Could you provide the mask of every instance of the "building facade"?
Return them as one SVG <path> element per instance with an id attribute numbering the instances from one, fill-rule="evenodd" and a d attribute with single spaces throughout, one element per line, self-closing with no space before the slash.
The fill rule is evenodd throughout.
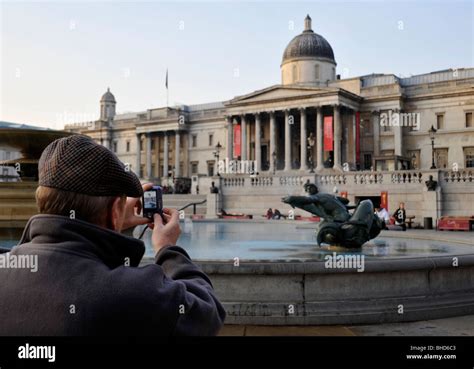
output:
<path id="1" fill-rule="evenodd" d="M 428 173 L 441 182 L 451 176 L 467 179 L 458 181 L 471 184 L 474 165 L 474 68 L 453 69 L 401 78 L 391 74 L 375 74 L 345 79 L 336 74 L 336 60 L 331 46 L 326 39 L 312 30 L 311 18 L 307 16 L 304 22 L 304 31 L 292 39 L 284 51 L 281 66 L 281 83 L 230 100 L 206 104 L 156 108 L 141 112 L 116 115 L 116 99 L 108 89 L 100 101 L 100 119 L 90 123 L 65 126 L 68 131 L 87 134 L 112 150 L 142 178 L 163 184 L 172 184 L 172 178 L 193 178 L 193 193 L 197 188 L 207 189 L 211 181 L 217 181 L 222 188 L 223 204 L 230 209 L 257 212 L 256 208 L 240 206 L 241 197 L 251 190 L 257 196 L 272 196 L 272 204 L 280 195 L 295 191 L 308 179 L 330 189 L 336 186 L 350 197 L 380 196 L 381 182 L 375 190 L 356 182 L 358 177 L 384 175 L 392 180 L 401 175 L 417 177 L 419 188 L 399 191 L 420 196 Z M 229 165 L 221 165 L 223 160 L 253 163 L 251 172 L 228 171 Z M 472 206 L 474 194 L 470 185 L 463 190 Z M 435 218 L 442 213 L 454 213 L 437 207 Z M 409 199 L 396 195 L 391 202 Z M 277 183 L 283 187 L 271 190 Z M 432 126 L 436 132 L 430 136 Z M 417 202 L 424 202 L 419 196 Z"/>

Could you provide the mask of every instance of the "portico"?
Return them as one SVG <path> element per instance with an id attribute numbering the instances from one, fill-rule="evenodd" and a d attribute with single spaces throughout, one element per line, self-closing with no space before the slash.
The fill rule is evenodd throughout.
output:
<path id="1" fill-rule="evenodd" d="M 187 140 L 184 134 L 185 128 L 180 125 L 166 125 L 160 124 L 160 127 L 137 127 L 136 140 L 137 150 L 139 154 L 136 155 L 135 171 L 140 178 L 159 180 L 160 184 L 168 184 L 171 178 L 179 178 L 183 173 L 187 171 L 187 160 L 188 154 L 183 145 Z"/>
<path id="2" fill-rule="evenodd" d="M 226 118 L 227 144 L 226 154 L 230 159 L 255 160 L 259 171 L 297 171 L 304 172 L 327 169 L 341 172 L 345 163 L 347 168 L 357 168 L 356 138 L 357 130 L 356 116 L 360 109 L 359 97 L 347 91 L 336 89 L 330 91 L 305 87 L 275 86 L 271 88 L 231 100 L 226 107 L 228 114 Z M 293 100 L 287 98 L 294 94 Z M 278 98 L 285 95 L 284 99 Z M 235 134 L 239 135 L 237 140 Z"/>

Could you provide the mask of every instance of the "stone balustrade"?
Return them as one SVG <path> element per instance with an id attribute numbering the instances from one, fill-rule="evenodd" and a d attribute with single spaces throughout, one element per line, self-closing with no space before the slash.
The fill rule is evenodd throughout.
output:
<path id="1" fill-rule="evenodd" d="M 224 188 L 241 187 L 263 188 L 298 187 L 302 188 L 308 180 L 322 187 L 329 186 L 347 186 L 351 187 L 372 186 L 408 185 L 417 186 L 424 186 L 430 175 L 441 185 L 445 186 L 450 183 L 456 183 L 465 184 L 474 183 L 474 170 L 466 169 L 457 171 L 435 170 L 412 170 L 391 172 L 357 171 L 349 171 L 341 173 L 329 174 L 303 174 L 285 175 L 277 173 L 273 175 L 267 174 L 254 176 L 242 175 L 223 175 L 221 184 Z"/>
<path id="2" fill-rule="evenodd" d="M 452 171 L 445 171 L 443 174 L 443 178 L 446 183 L 474 183 L 474 170 L 462 170 L 454 171 L 450 170 Z"/>
<path id="3" fill-rule="evenodd" d="M 423 181 L 423 173 L 419 171 L 405 171 L 401 172 L 398 172 L 392 173 L 391 178 L 391 182 L 394 183 L 422 183 Z"/>

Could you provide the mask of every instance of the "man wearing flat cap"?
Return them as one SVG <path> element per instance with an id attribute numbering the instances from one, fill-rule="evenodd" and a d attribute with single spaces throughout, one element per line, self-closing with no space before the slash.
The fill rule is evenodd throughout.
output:
<path id="1" fill-rule="evenodd" d="M 222 325 L 225 315 L 223 307 L 215 296 L 211 282 L 201 269 L 193 263 L 185 250 L 176 245 L 180 232 L 178 211 L 164 208 L 163 216 L 156 214 L 150 226 L 153 230 L 152 242 L 156 255 L 154 263 L 143 267 L 138 266 L 145 252 L 143 241 L 123 235 L 122 231 L 151 221 L 139 215 L 141 209 L 140 198 L 144 190 L 152 188 L 151 184 L 142 186 L 133 172 L 129 171 L 112 152 L 85 136 L 74 135 L 53 141 L 44 151 L 39 162 L 39 186 L 36 193 L 36 199 L 40 214 L 33 217 L 28 221 L 19 244 L 9 253 L 8 258 L 35 257 L 38 265 L 33 269 L 16 267 L 0 268 L 0 335 L 128 335 L 216 335 Z"/>

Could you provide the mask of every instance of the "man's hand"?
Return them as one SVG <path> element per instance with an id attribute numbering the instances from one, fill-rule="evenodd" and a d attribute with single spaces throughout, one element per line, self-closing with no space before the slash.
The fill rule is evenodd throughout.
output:
<path id="1" fill-rule="evenodd" d="M 156 252 L 167 246 L 175 246 L 180 235 L 181 231 L 179 223 L 178 211 L 174 209 L 163 208 L 163 217 L 156 213 L 154 216 L 154 224 L 149 227 L 153 229 L 152 240 L 152 244 Z"/>
<path id="2" fill-rule="evenodd" d="M 140 215 L 142 209 L 141 198 L 136 198 L 128 197 L 125 206 L 124 211 L 125 215 L 124 216 L 124 220 L 122 228 L 124 230 L 140 225 L 151 223 L 151 220 L 144 217 Z M 142 185 L 143 191 L 149 190 L 153 187 L 153 183 L 147 183 Z"/>

